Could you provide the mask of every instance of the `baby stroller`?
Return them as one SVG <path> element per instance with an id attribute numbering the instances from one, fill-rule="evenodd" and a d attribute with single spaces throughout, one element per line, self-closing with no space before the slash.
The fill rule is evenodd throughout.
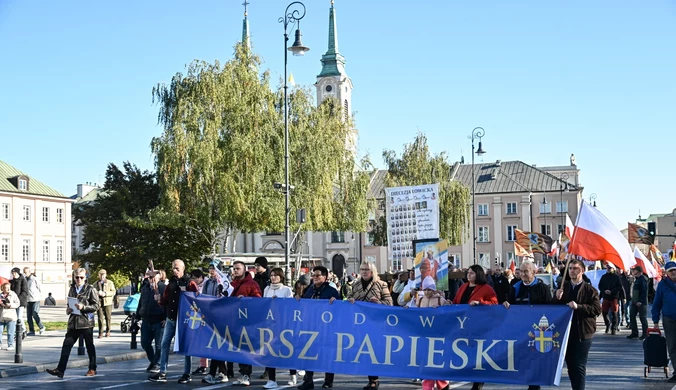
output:
<path id="1" fill-rule="evenodd" d="M 124 321 L 121 322 L 120 327 L 122 333 L 125 333 L 130 330 L 132 326 L 136 325 L 137 320 L 136 317 L 136 312 L 140 300 L 141 294 L 137 293 L 138 294 L 131 295 L 126 299 L 123 310 L 125 315 L 127 315 Z"/>

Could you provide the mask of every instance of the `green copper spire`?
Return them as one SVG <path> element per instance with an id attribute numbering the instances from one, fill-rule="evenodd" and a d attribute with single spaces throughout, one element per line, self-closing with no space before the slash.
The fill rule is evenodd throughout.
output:
<path id="1" fill-rule="evenodd" d="M 338 39 L 335 15 L 335 8 L 332 0 L 330 9 L 329 18 L 328 50 L 322 57 L 321 61 L 322 65 L 322 69 L 320 73 L 317 77 L 334 76 L 345 75 L 345 58 L 339 53 L 338 46 Z"/>
<path id="2" fill-rule="evenodd" d="M 249 48 L 250 50 L 250 35 L 249 30 L 248 15 L 248 11 L 247 7 L 249 3 L 247 0 L 245 0 L 243 4 L 241 5 L 244 5 L 244 16 L 243 23 L 242 38 L 242 42 L 248 50 Z"/>

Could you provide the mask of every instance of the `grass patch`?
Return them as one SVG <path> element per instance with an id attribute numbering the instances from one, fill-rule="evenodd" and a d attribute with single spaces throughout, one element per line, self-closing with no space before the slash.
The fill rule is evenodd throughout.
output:
<path id="1" fill-rule="evenodd" d="M 67 328 L 68 322 L 64 321 L 56 321 L 52 322 L 42 322 L 45 327 L 47 331 L 63 330 L 67 330 Z"/>

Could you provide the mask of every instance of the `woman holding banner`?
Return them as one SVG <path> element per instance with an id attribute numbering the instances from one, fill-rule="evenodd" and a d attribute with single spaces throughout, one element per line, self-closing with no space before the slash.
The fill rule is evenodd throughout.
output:
<path id="1" fill-rule="evenodd" d="M 467 282 L 460 287 L 453 301 L 454 304 L 469 304 L 470 306 L 481 305 L 498 305 L 498 299 L 492 287 L 487 284 L 487 276 L 482 266 L 476 264 L 471 266 L 467 271 Z M 474 382 L 471 390 L 481 390 L 484 383 Z"/>
<path id="2" fill-rule="evenodd" d="M 393 304 L 391 295 L 387 283 L 379 279 L 377 270 L 374 263 L 368 262 L 363 262 L 360 267 L 360 277 L 354 282 L 351 293 L 347 296 L 350 303 L 355 303 L 355 301 L 362 301 L 392 306 Z M 362 390 L 378 389 L 379 385 L 379 380 L 378 376 L 368 376 L 369 382 Z"/>

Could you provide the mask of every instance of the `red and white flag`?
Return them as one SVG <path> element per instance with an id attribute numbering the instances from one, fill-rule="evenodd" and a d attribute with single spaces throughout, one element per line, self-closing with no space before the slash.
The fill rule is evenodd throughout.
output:
<path id="1" fill-rule="evenodd" d="M 657 276 L 653 279 L 657 282 L 661 281 L 662 277 L 663 279 L 664 274 L 663 270 L 658 261 L 656 261 L 654 257 L 652 252 L 649 252 L 650 261 L 657 272 Z"/>
<path id="2" fill-rule="evenodd" d="M 641 266 L 645 274 L 647 274 L 649 278 L 656 278 L 658 275 L 658 273 L 653 265 L 651 261 L 650 262 L 636 246 L 634 249 L 634 257 L 638 266 Z"/>
<path id="3" fill-rule="evenodd" d="M 516 268 L 514 259 L 512 259 L 510 263 L 509 269 L 514 273 Z"/>
<path id="4" fill-rule="evenodd" d="M 591 206 L 583 200 L 579 211 L 575 228 L 568 250 L 569 253 L 591 260 L 605 260 L 611 262 L 621 269 L 627 270 L 636 264 L 631 248 L 625 237 L 621 233 L 598 209 Z"/>
<path id="5" fill-rule="evenodd" d="M 565 233 L 566 236 L 571 240 L 574 233 L 575 227 L 572 221 L 567 213 L 566 214 Z"/>

